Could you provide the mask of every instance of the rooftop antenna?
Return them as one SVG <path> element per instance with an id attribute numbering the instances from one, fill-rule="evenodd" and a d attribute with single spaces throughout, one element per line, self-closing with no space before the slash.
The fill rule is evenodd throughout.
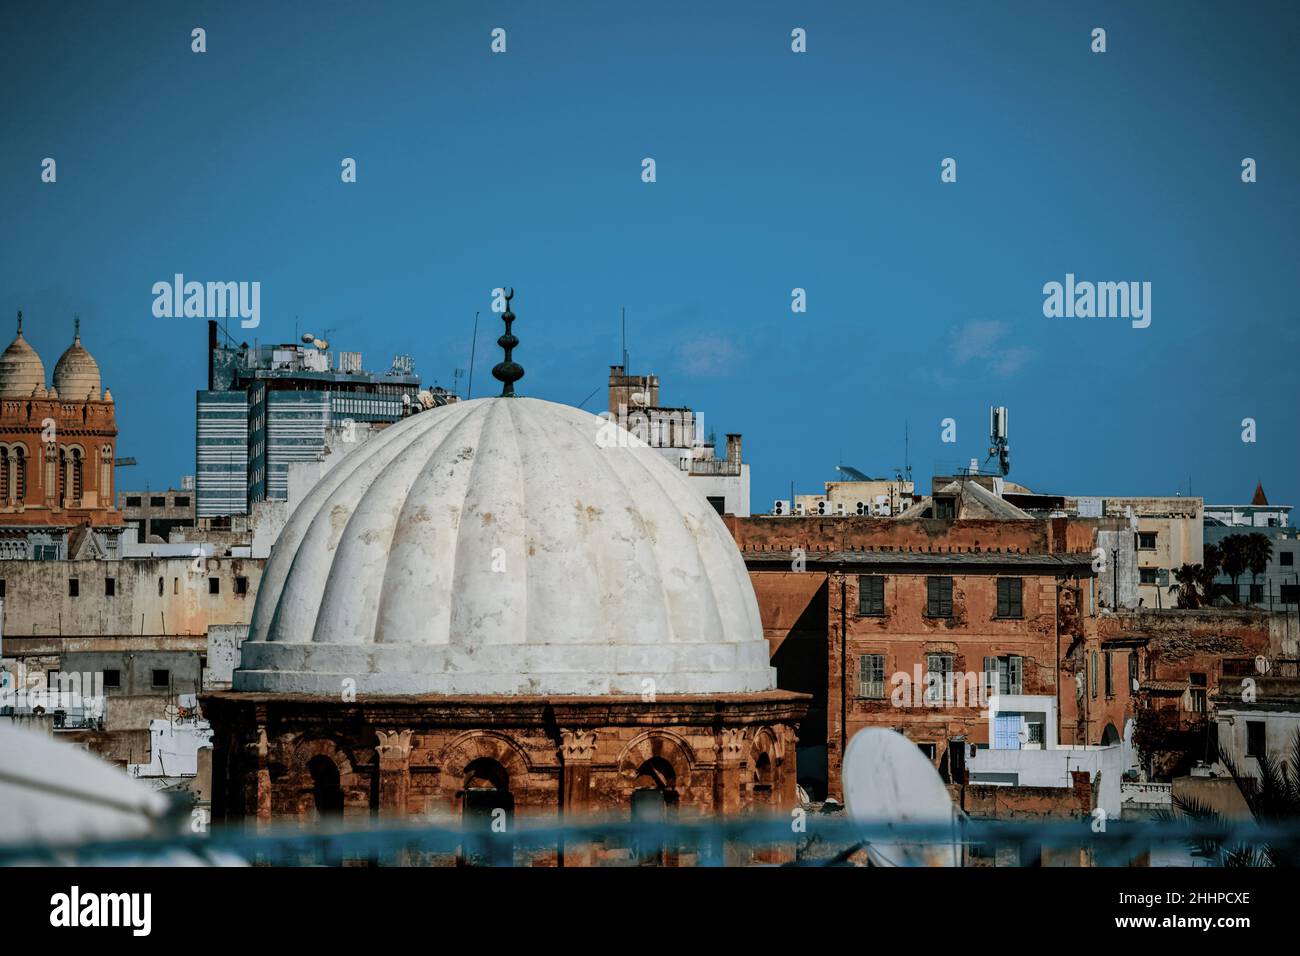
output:
<path id="1" fill-rule="evenodd" d="M 621 307 L 622 350 L 622 357 L 624 372 L 626 374 L 630 374 L 628 352 L 626 348 L 626 326 L 625 307 Z"/>
<path id="2" fill-rule="evenodd" d="M 905 419 L 905 473 L 909 482 L 911 479 L 910 450 L 910 439 L 908 427 L 909 423 Z"/>
<path id="3" fill-rule="evenodd" d="M 999 475 L 1004 476 L 1009 473 L 1009 448 L 1007 443 L 1008 433 L 1008 409 L 1004 406 L 992 406 L 989 411 L 990 433 L 990 441 L 991 445 L 988 450 L 989 460 L 996 457 L 998 461 Z"/>
<path id="4" fill-rule="evenodd" d="M 474 321 L 473 334 L 471 350 L 471 358 L 468 377 L 467 394 L 467 400 L 472 398 L 472 382 L 476 349 L 477 333 L 477 327 L 479 315 L 479 311 L 476 310 Z"/>

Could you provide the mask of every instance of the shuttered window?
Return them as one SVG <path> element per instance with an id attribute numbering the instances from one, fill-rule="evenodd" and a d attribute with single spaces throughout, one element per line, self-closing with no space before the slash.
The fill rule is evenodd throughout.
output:
<path id="1" fill-rule="evenodd" d="M 859 575 L 859 608 L 858 612 L 860 616 L 884 616 L 884 577 L 879 575 Z"/>
<path id="2" fill-rule="evenodd" d="M 932 617 L 952 617 L 952 577 L 927 577 L 927 604 L 926 615 Z"/>
<path id="3" fill-rule="evenodd" d="M 883 699 L 885 695 L 884 663 L 885 659 L 883 654 L 864 654 L 860 656 L 859 679 L 859 697 L 873 699 Z"/>
<path id="4" fill-rule="evenodd" d="M 1001 618 L 1023 618 L 1022 593 L 1022 578 L 997 578 L 997 616 Z"/>
<path id="5" fill-rule="evenodd" d="M 1023 694 L 1023 657 L 1015 655 L 999 657 L 991 656 L 984 657 L 984 671 L 987 690 L 990 695 Z"/>
<path id="6" fill-rule="evenodd" d="M 927 668 L 925 697 L 928 702 L 950 701 L 954 699 L 955 688 L 952 674 L 954 657 L 950 654 L 927 654 Z"/>

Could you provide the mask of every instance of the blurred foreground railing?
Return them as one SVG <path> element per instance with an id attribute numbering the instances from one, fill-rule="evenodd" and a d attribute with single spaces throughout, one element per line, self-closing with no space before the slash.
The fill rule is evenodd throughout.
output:
<path id="1" fill-rule="evenodd" d="M 239 827 L 216 828 L 204 833 L 70 844 L 32 844 L 0 847 L 0 865 L 31 864 L 119 865 L 124 863 L 170 865 L 180 862 L 247 863 L 276 866 L 347 865 L 602 866 L 891 865 L 944 859 L 962 866 L 1121 866 L 1144 865 L 1220 865 L 1229 853 L 1240 863 L 1242 848 L 1254 851 L 1246 859 L 1290 867 L 1300 861 L 1300 822 L 1265 827 L 1249 821 L 1108 821 L 1101 830 L 1093 820 L 1064 820 L 1047 822 L 964 820 L 948 824 L 860 824 L 843 816 L 810 813 L 801 817 L 710 819 L 665 823 L 638 823 L 603 820 L 566 824 L 555 819 L 525 818 L 510 821 L 502 832 L 456 826 L 386 826 L 369 820 L 317 826 L 278 825 L 261 831 Z"/>

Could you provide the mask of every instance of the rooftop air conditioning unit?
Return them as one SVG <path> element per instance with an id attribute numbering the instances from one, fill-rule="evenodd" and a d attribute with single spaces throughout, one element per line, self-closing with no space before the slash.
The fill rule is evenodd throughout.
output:
<path id="1" fill-rule="evenodd" d="M 863 501 L 857 501 L 855 507 L 856 514 L 860 516 L 869 514 L 870 510 L 867 503 Z"/>
<path id="2" fill-rule="evenodd" d="M 834 507 L 834 511 L 837 516 L 843 516 L 846 511 L 845 504 L 842 502 L 837 502 Z"/>
<path id="3" fill-rule="evenodd" d="M 803 516 L 806 512 L 805 505 L 803 502 L 797 502 L 794 507 L 794 514 L 799 516 Z"/>
<path id="4" fill-rule="evenodd" d="M 884 503 L 877 503 L 873 509 L 873 515 L 880 517 L 886 517 L 890 516 L 891 512 L 889 504 L 886 502 Z"/>
<path id="5" fill-rule="evenodd" d="M 790 513 L 790 503 L 786 500 L 775 500 L 773 504 L 772 514 L 775 516 L 788 516 Z"/>
<path id="6" fill-rule="evenodd" d="M 816 507 L 816 513 L 820 516 L 830 515 L 831 511 L 831 503 L 823 499 L 818 501 Z"/>

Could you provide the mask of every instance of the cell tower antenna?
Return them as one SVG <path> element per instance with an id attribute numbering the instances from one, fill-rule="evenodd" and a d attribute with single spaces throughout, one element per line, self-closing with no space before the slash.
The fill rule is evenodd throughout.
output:
<path id="1" fill-rule="evenodd" d="M 621 313 L 622 357 L 624 372 L 626 374 L 630 374 L 628 352 L 626 346 L 626 311 L 624 306 L 620 308 Z"/>

